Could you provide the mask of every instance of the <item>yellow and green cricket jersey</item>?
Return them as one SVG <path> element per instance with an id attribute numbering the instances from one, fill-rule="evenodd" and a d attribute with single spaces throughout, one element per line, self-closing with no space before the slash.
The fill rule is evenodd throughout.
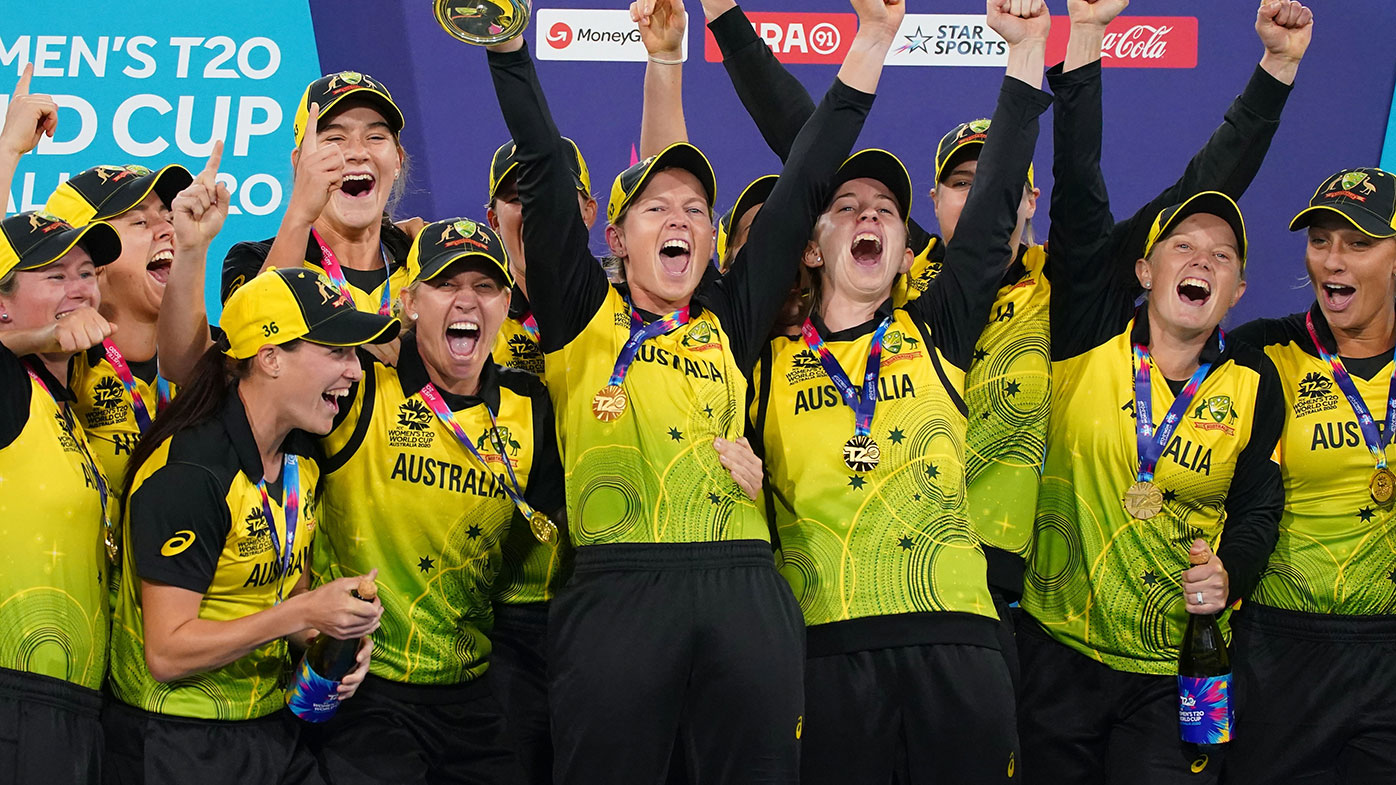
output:
<path id="1" fill-rule="evenodd" d="M 614 421 L 602 422 L 593 415 L 593 396 L 608 384 L 618 354 L 630 336 L 631 310 L 620 290 L 608 286 L 601 305 L 575 338 L 545 357 L 545 379 L 560 417 L 559 438 L 565 469 L 570 531 L 575 545 L 634 542 L 665 543 L 769 539 L 765 516 L 729 475 L 712 444 L 714 437 L 735 440 L 743 435 L 745 418 L 738 406 L 746 399 L 747 380 L 734 362 L 728 336 L 714 312 L 694 302 L 689 324 L 643 343 L 623 383 L 630 399 L 625 413 Z"/>
<path id="2" fill-rule="evenodd" d="M 99 345 L 75 356 L 70 368 L 70 384 L 76 398 L 74 409 L 79 422 L 88 436 L 88 440 L 110 483 L 113 497 L 119 499 L 123 493 L 127 463 L 140 435 L 139 424 L 122 382 Z M 153 419 L 159 408 L 157 385 L 157 360 L 129 363 L 136 386 L 136 391 Z M 177 391 L 177 385 L 170 384 L 171 395 Z"/>
<path id="3" fill-rule="evenodd" d="M 0 667 L 61 679 L 94 690 L 101 688 L 107 665 L 109 609 L 101 495 L 87 453 L 87 438 L 71 417 L 72 393 L 48 372 L 36 356 L 23 362 L 0 344 L 0 492 L 0 542 L 6 544 L 0 556 Z M 42 385 L 30 379 L 26 365 L 40 377 Z M 108 500 L 115 515 L 116 500 Z M 66 404 L 61 409 L 54 396 Z"/>
<path id="4" fill-rule="evenodd" d="M 1262 347 L 1279 372 L 1284 394 L 1284 428 L 1277 453 L 1285 491 L 1285 504 L 1279 527 L 1279 542 L 1250 601 L 1287 610 L 1324 614 L 1379 615 L 1396 613 L 1396 508 L 1377 504 L 1370 495 L 1369 483 L 1376 464 L 1363 439 L 1353 409 L 1335 383 L 1330 365 L 1318 356 L 1301 312 L 1281 319 L 1256 321 L 1237 330 L 1238 338 Z M 1344 364 L 1374 420 L 1382 424 L 1393 370 L 1391 351 L 1372 358 L 1343 358 Z M 1337 354 L 1337 347 L 1321 309 L 1315 304 L 1308 312 L 1325 350 Z M 1396 449 L 1388 442 L 1384 450 L 1388 462 L 1396 462 Z"/>
<path id="5" fill-rule="evenodd" d="M 342 266 L 343 272 L 356 308 L 371 313 L 378 313 L 384 300 L 385 288 L 390 311 L 398 306 L 398 293 L 411 282 L 406 260 L 412 239 L 385 219 L 382 231 L 382 247 L 386 268 L 374 270 L 359 270 Z M 223 264 L 220 295 L 223 302 L 238 288 L 258 274 L 276 238 L 270 238 L 260 242 L 244 242 L 236 244 L 228 251 Z M 313 235 L 308 237 L 304 260 L 304 267 L 323 274 L 323 254 Z"/>
<path id="6" fill-rule="evenodd" d="M 752 415 L 763 423 L 761 433 L 781 550 L 780 572 L 790 582 L 809 626 L 860 618 L 920 612 L 959 611 L 997 618 L 985 579 L 985 558 L 966 516 L 964 476 L 965 412 L 961 394 L 965 374 L 944 356 L 925 326 L 904 309 L 891 310 L 890 300 L 870 323 L 831 334 L 815 316 L 813 320 L 830 351 L 855 384 L 861 383 L 875 329 L 886 316 L 893 319 L 883 338 L 877 402 L 870 435 L 880 449 L 881 459 L 872 471 L 855 471 L 843 462 L 843 445 L 855 432 L 854 413 L 845 404 L 816 355 L 801 338 L 776 337 L 755 381 L 769 400 Z"/>
<path id="7" fill-rule="evenodd" d="M 1021 606 L 1056 640 L 1116 670 L 1159 675 L 1176 673 L 1179 645 L 1187 619 L 1180 577 L 1189 567 L 1188 552 L 1195 538 L 1205 539 L 1232 573 L 1233 596 L 1247 573 L 1256 573 L 1269 549 L 1280 502 L 1278 472 L 1270 459 L 1279 431 L 1279 394 L 1273 366 L 1258 351 L 1229 340 L 1222 351 L 1215 332 L 1200 359 L 1213 364 L 1159 459 L 1153 481 L 1163 493 L 1163 511 L 1148 520 L 1133 519 L 1121 501 L 1139 469 L 1135 416 L 1133 342 L 1149 345 L 1147 311 L 1141 307 L 1138 318 L 1111 330 L 1105 318 L 1097 335 L 1073 335 L 1054 350 L 1052 402 L 1046 458 Z M 1155 367 L 1150 379 L 1153 420 L 1162 421 L 1183 384 L 1171 385 Z"/>
<path id="8" fill-rule="evenodd" d="M 549 401 L 540 381 L 528 373 L 484 365 L 478 394 L 464 397 L 438 390 L 488 466 L 471 454 L 419 395 L 429 379 L 413 333 L 404 334 L 397 368 L 366 363 L 365 379 L 356 386 L 334 430 L 321 442 L 326 454 L 323 524 L 317 542 L 315 573 L 322 581 L 378 570 L 379 597 L 384 607 L 370 672 L 393 681 L 421 684 L 460 684 L 484 674 L 491 649 L 488 633 L 493 625 L 492 594 L 509 543 L 524 535 L 552 557 L 545 565 L 544 587 L 554 585 L 550 574 L 561 570 L 556 547 L 539 544 L 504 489 L 509 477 L 491 433 L 491 410 L 509 461 L 528 501 L 549 516 L 562 508 L 563 496 Z"/>
<path id="9" fill-rule="evenodd" d="M 281 709 L 290 666 L 285 638 L 274 640 L 224 667 L 163 683 L 155 681 L 146 666 L 141 581 L 159 582 L 203 595 L 198 618 L 226 622 L 271 609 L 280 596 L 286 598 L 307 570 L 319 518 L 316 489 L 319 478 L 312 440 L 295 431 L 282 448 L 300 457 L 297 488 L 283 488 L 283 478 L 268 484 L 269 522 L 258 487 L 262 474 L 262 461 L 240 398 L 234 388 L 218 415 L 171 436 L 142 464 L 133 479 L 124 517 L 123 570 L 112 632 L 111 684 L 114 695 L 125 703 L 154 713 L 203 719 L 242 720 L 265 716 Z M 287 548 L 285 504 L 292 494 L 298 494 L 299 507 L 289 563 L 284 572 L 270 536 L 274 525 L 281 549 Z"/>
<path id="10" fill-rule="evenodd" d="M 892 297 L 895 306 L 900 307 L 918 298 L 927 291 L 935 277 L 939 274 L 944 265 L 945 243 L 939 236 L 926 234 L 913 224 L 912 234 L 924 234 L 924 240 L 907 273 L 899 276 L 894 282 Z M 909 242 L 913 242 L 917 237 L 909 237 Z"/>
<path id="11" fill-rule="evenodd" d="M 537 341 L 524 326 L 523 320 L 529 316 L 527 310 L 516 312 L 512 311 L 501 325 L 492 353 L 493 360 L 502 367 L 513 368 L 525 371 L 541 378 L 543 376 L 544 360 L 542 351 Z"/>

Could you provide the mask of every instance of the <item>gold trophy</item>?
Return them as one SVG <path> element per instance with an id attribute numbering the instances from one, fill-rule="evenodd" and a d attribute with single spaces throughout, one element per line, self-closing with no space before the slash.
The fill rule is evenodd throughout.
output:
<path id="1" fill-rule="evenodd" d="M 433 0 L 434 14 L 439 25 L 456 39 L 473 45 L 486 46 L 502 43 L 522 34 L 528 24 L 531 10 L 529 0 Z"/>

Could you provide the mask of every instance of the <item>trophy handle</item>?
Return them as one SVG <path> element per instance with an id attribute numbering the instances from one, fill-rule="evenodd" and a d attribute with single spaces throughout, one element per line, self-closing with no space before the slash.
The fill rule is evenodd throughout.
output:
<path id="1" fill-rule="evenodd" d="M 433 0 L 433 11 L 438 24 L 451 36 L 465 43 L 481 46 L 496 45 L 520 36 L 528 26 L 531 13 L 530 0 Z"/>

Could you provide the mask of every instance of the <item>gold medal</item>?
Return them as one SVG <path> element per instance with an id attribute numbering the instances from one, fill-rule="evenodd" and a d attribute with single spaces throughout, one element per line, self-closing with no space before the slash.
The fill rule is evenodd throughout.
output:
<path id="1" fill-rule="evenodd" d="M 542 513 L 535 511 L 529 518 L 530 528 L 536 540 L 540 543 L 546 545 L 552 545 L 556 543 L 558 538 L 558 529 L 555 523 Z"/>
<path id="2" fill-rule="evenodd" d="M 107 555 L 109 560 L 113 565 L 117 564 L 119 550 L 111 527 L 107 526 L 104 530 L 104 543 Z"/>
<path id="3" fill-rule="evenodd" d="M 1370 494 L 1374 501 L 1383 506 L 1389 505 L 1396 496 L 1396 476 L 1386 467 L 1375 469 L 1369 483 Z"/>
<path id="4" fill-rule="evenodd" d="M 616 420 L 624 414 L 628 405 L 628 397 L 623 387 L 619 385 L 606 385 L 593 397 L 592 408 L 593 414 L 599 421 L 608 423 Z"/>
<path id="5" fill-rule="evenodd" d="M 1163 506 L 1163 495 L 1160 489 L 1153 483 L 1149 481 L 1140 481 L 1133 484 L 1126 492 L 1123 497 L 1123 505 L 1127 512 L 1134 518 L 1140 520 L 1148 520 L 1159 514 Z"/>
<path id="6" fill-rule="evenodd" d="M 846 465 L 855 472 L 867 472 L 876 468 L 880 460 L 880 449 L 874 440 L 866 435 L 855 435 L 846 442 L 843 448 L 843 458 Z"/>
<path id="7" fill-rule="evenodd" d="M 434 0 L 433 7 L 435 17 L 439 25 L 448 33 L 459 40 L 474 45 L 488 46 L 505 42 L 522 34 L 528 23 L 530 14 L 530 4 L 528 0 Z"/>

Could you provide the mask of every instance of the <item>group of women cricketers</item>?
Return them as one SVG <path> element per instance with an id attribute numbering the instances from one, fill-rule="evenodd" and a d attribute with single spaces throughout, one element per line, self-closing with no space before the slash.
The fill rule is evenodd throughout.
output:
<path id="1" fill-rule="evenodd" d="M 1313 29 L 1311 11 L 1293 0 L 1265 0 L 1256 16 L 1263 57 L 1211 137 L 1179 174 L 1158 173 L 1158 197 L 1117 223 L 1101 171 L 1103 32 L 1129 0 L 1064 0 L 1070 27 L 1066 61 L 1043 72 L 1051 16 L 1044 0 L 987 0 L 987 22 L 1009 47 L 993 117 L 950 117 L 933 151 L 938 236 L 911 221 L 912 179 L 894 151 L 855 148 L 905 7 L 903 0 L 851 0 L 860 27 L 834 82 L 817 103 L 779 63 L 732 0 L 701 0 L 739 99 L 784 168 L 754 182 L 720 215 L 712 163 L 687 137 L 680 92 L 686 16 L 678 0 L 639 0 L 630 6 L 648 53 L 640 161 L 615 177 L 605 204 L 605 259 L 590 250 L 599 207 L 581 150 L 560 132 L 521 36 L 483 51 L 510 136 L 492 158 L 485 214 L 395 222 L 391 212 L 406 180 L 405 114 L 384 84 L 361 72 L 332 73 L 308 85 L 294 120 L 293 189 L 276 237 L 235 244 L 221 267 L 223 315 L 211 329 L 202 303 L 208 251 L 229 213 L 217 146 L 204 170 L 98 165 L 62 183 L 41 209 L 3 219 L 0 237 L 0 780 L 22 783 L 1290 783 L 1387 783 L 1396 769 L 1396 457 L 1396 175 L 1367 167 L 1334 172 L 1293 220 L 1316 301 L 1306 313 L 1220 328 L 1246 289 L 1248 230 L 1237 203 L 1263 164 Z M 1176 671 L 1188 614 L 1216 614 L 1231 636 L 1235 738 L 1206 748 L 1179 741 Z M 285 710 L 293 665 L 316 636 L 362 641 L 328 723 L 305 724 Z M 52 98 L 30 92 L 24 74 L 0 130 L 0 188 L 58 118 Z M 1053 178 L 1046 243 L 1034 235 L 1033 149 L 1047 108 L 1053 108 Z M 377 581 L 376 600 L 354 594 L 364 576 Z"/>

